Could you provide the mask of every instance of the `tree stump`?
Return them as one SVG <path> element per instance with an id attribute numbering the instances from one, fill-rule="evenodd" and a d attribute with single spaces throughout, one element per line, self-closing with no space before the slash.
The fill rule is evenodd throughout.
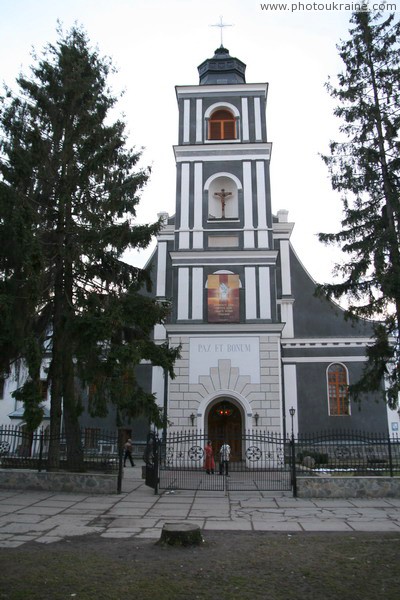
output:
<path id="1" fill-rule="evenodd" d="M 185 523 L 165 523 L 162 530 L 160 539 L 158 543 L 163 544 L 167 544 L 173 546 L 183 546 L 198 545 L 202 543 L 203 539 L 200 531 L 200 527 L 196 525 L 184 522 Z"/>

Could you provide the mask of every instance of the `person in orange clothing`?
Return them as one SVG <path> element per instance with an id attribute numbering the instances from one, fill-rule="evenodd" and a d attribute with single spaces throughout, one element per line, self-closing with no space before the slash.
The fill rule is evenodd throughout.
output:
<path id="1" fill-rule="evenodd" d="M 215 470 L 215 463 L 213 453 L 212 443 L 209 439 L 205 448 L 205 464 L 204 466 L 207 474 L 214 474 Z"/>

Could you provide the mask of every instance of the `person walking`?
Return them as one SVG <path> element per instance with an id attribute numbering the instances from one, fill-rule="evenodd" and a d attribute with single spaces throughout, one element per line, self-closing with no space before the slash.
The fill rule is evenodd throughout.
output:
<path id="1" fill-rule="evenodd" d="M 205 464 L 204 466 L 207 474 L 214 474 L 215 470 L 215 462 L 213 454 L 212 442 L 209 440 L 205 448 Z"/>
<path id="2" fill-rule="evenodd" d="M 129 438 L 125 444 L 124 445 L 124 468 L 126 465 L 126 461 L 129 460 L 131 464 L 132 467 L 136 466 L 133 460 L 132 455 L 133 446 L 132 439 Z"/>
<path id="3" fill-rule="evenodd" d="M 220 462 L 219 471 L 220 475 L 223 475 L 225 470 L 225 474 L 228 478 L 229 476 L 229 464 L 231 449 L 229 445 L 230 444 L 225 443 L 221 446 L 220 451 Z"/>

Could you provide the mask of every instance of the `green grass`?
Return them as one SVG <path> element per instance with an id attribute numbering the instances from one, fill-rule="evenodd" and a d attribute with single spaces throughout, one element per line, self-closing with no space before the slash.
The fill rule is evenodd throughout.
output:
<path id="1" fill-rule="evenodd" d="M 400 530 L 398 534 L 370 534 L 306 533 L 286 534 L 239 532 L 210 532 L 205 534 L 205 541 L 200 547 L 180 548 L 156 545 L 153 541 L 129 539 L 107 540 L 93 536 L 66 541 L 46 546 L 30 543 L 15 549 L 0 549 L 0 600 L 120 600 L 124 598 L 146 600 L 194 600 L 198 599 L 241 600 L 267 599 L 272 600 L 355 600 L 398 599 L 400 578 L 398 569 Z"/>

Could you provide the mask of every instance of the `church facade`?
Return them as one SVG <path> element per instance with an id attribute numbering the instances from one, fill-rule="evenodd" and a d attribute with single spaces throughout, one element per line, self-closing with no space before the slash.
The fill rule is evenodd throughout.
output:
<path id="1" fill-rule="evenodd" d="M 221 46 L 212 58 L 199 65 L 199 85 L 176 87 L 179 116 L 178 144 L 174 148 L 177 172 L 175 216 L 160 212 L 164 225 L 149 265 L 153 271 L 155 296 L 172 299 L 172 315 L 169 323 L 155 327 L 155 339 L 181 348 L 181 357 L 176 364 L 176 379 L 165 381 L 161 369 L 152 368 L 152 389 L 164 411 L 169 432 L 194 429 L 213 439 L 222 433 L 229 437 L 261 429 L 280 434 L 290 433 L 293 421 L 294 434 L 342 428 L 382 432 L 398 427 L 398 414 L 389 412 L 381 398 L 372 394 L 356 405 L 348 395 L 347 386 L 359 378 L 365 359 L 365 348 L 370 340 L 371 328 L 367 322 L 353 325 L 345 320 L 343 311 L 333 303 L 315 297 L 315 284 L 297 257 L 289 241 L 293 227 L 286 210 L 272 213 L 270 186 L 271 142 L 267 139 L 266 110 L 268 84 L 246 84 L 244 64 Z M 292 422 L 289 412 L 292 407 L 295 411 Z"/>
<path id="2" fill-rule="evenodd" d="M 237 439 L 248 432 L 267 431 L 280 435 L 303 433 L 347 429 L 393 434 L 399 429 L 399 414 L 388 410 L 380 395 L 369 394 L 358 406 L 348 395 L 347 388 L 360 377 L 372 331 L 369 323 L 350 324 L 336 304 L 315 297 L 316 285 L 299 260 L 290 242 L 293 226 L 285 210 L 272 211 L 270 185 L 271 142 L 267 138 L 266 112 L 268 85 L 264 83 L 246 83 L 244 64 L 221 46 L 214 55 L 199 66 L 199 84 L 176 87 L 179 116 L 178 144 L 174 148 L 176 163 L 176 214 L 159 213 L 164 223 L 148 265 L 153 281 L 153 294 L 159 299 L 171 299 L 172 311 L 168 324 L 155 326 L 154 337 L 158 342 L 181 347 L 181 356 L 175 366 L 176 379 L 168 379 L 162 369 L 145 364 L 139 366 L 137 376 L 142 386 L 156 395 L 168 433 L 186 430 L 200 433 L 212 439 Z M 11 396 L 21 382 L 14 376 L 0 382 L 0 424 L 23 425 L 23 406 Z M 112 410 L 106 419 L 92 418 L 86 407 L 81 416 L 82 427 L 115 427 L 115 415 Z M 127 436 L 145 442 L 149 424 L 143 419 L 127 425 Z M 49 400 L 45 371 L 43 370 L 44 405 L 48 408 Z"/>

